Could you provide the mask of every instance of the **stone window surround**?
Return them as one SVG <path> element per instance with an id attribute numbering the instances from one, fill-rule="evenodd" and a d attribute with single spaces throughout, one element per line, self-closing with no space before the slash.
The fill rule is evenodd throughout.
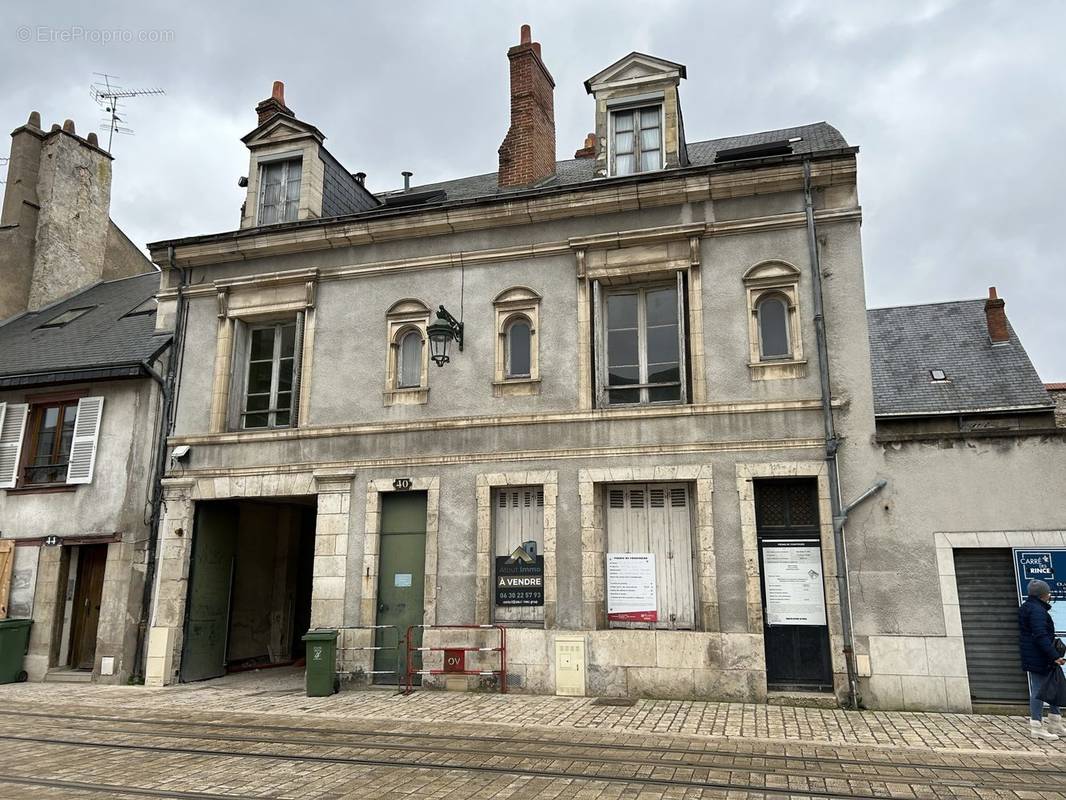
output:
<path id="1" fill-rule="evenodd" d="M 557 471 L 529 471 L 527 472 L 483 473 L 476 475 L 476 501 L 477 505 L 476 542 L 477 557 L 475 619 L 475 624 L 490 624 L 493 596 L 491 582 L 494 534 L 493 529 L 492 488 L 512 486 L 541 486 L 544 493 L 543 523 L 544 589 L 544 629 L 555 628 L 557 594 L 556 535 L 558 476 Z"/>
<path id="2" fill-rule="evenodd" d="M 377 599 L 381 529 L 380 497 L 382 493 L 398 491 L 425 491 L 427 496 L 424 596 L 424 624 L 433 626 L 436 622 L 436 613 L 438 565 L 438 543 L 440 480 L 439 476 L 412 478 L 410 490 L 395 490 L 393 478 L 372 479 L 368 481 L 363 539 L 363 585 L 359 624 L 365 626 L 375 625 L 377 617 Z"/>
<path id="3" fill-rule="evenodd" d="M 569 240 L 577 263 L 578 285 L 577 341 L 578 350 L 579 410 L 594 409 L 595 392 L 592 331 L 593 280 L 607 286 L 660 279 L 667 273 L 686 272 L 686 282 L 688 378 L 692 392 L 687 400 L 688 406 L 707 402 L 701 263 L 701 238 L 706 229 L 703 224 L 696 224 L 616 233 Z M 598 409 L 605 413 L 609 413 L 618 409 Z"/>
<path id="4" fill-rule="evenodd" d="M 394 405 L 424 404 L 428 402 L 429 396 L 428 376 L 429 350 L 427 331 L 431 312 L 429 306 L 417 299 L 407 298 L 393 304 L 386 313 L 387 329 L 387 355 L 385 385 L 383 396 L 383 405 L 387 407 Z M 400 348 L 401 340 L 405 334 L 413 330 L 419 332 L 422 338 L 422 359 L 420 383 L 418 387 L 398 387 Z"/>
<path id="5" fill-rule="evenodd" d="M 695 488 L 693 521 L 695 526 L 694 544 L 697 612 L 696 617 L 698 630 L 705 632 L 718 632 L 720 628 L 718 605 L 712 507 L 713 486 L 712 465 L 685 465 L 645 467 L 618 467 L 579 470 L 578 487 L 581 509 L 582 588 L 583 605 L 581 626 L 587 630 L 606 629 L 606 589 L 605 580 L 606 518 L 603 506 L 603 487 L 608 484 L 638 482 L 677 482 L 693 484 Z"/>
<path id="6" fill-rule="evenodd" d="M 749 371 L 752 380 L 766 380 L 800 378 L 806 375 L 806 360 L 803 355 L 803 348 L 799 310 L 798 289 L 800 270 L 793 265 L 780 259 L 763 260 L 749 268 L 743 276 L 748 312 L 749 344 Z M 791 351 L 789 357 L 763 359 L 761 353 L 759 322 L 757 309 L 759 301 L 767 295 L 775 295 L 785 299 L 788 311 L 788 332 Z"/>
<path id="7" fill-rule="evenodd" d="M 541 380 L 539 370 L 539 312 L 542 296 L 534 290 L 525 286 L 516 286 L 499 293 L 493 300 L 496 327 L 495 370 L 493 385 L 493 397 L 529 395 L 539 394 Z M 530 375 L 526 377 L 507 377 L 507 333 L 509 325 L 516 319 L 528 320 L 530 328 Z"/>
<path id="8" fill-rule="evenodd" d="M 761 576 L 756 521 L 753 480 L 761 478 L 816 478 L 818 486 L 819 520 L 827 621 L 829 632 L 832 670 L 835 695 L 842 698 L 848 690 L 837 576 L 837 570 L 828 474 L 828 470 L 824 461 L 791 461 L 787 462 L 741 463 L 735 465 L 740 508 L 741 537 L 745 564 L 747 621 L 748 633 L 764 636 Z"/>
<path id="9" fill-rule="evenodd" d="M 245 354 L 235 352 L 240 339 L 237 334 L 237 325 L 250 325 L 303 315 L 303 328 L 299 358 L 299 374 L 293 376 L 299 387 L 297 395 L 299 412 L 295 427 L 299 428 L 309 418 L 312 365 L 314 346 L 317 269 L 247 281 L 215 282 L 218 317 L 210 422 L 210 433 L 222 433 L 236 429 L 232 415 L 234 389 L 243 395 L 244 387 L 232 386 L 237 357 L 243 358 Z"/>

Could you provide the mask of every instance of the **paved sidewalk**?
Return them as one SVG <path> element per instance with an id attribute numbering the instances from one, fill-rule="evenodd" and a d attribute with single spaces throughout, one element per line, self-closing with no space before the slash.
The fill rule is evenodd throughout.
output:
<path id="1" fill-rule="evenodd" d="M 375 720 L 400 730 L 417 730 L 420 723 L 459 725 L 465 722 L 492 725 L 633 735 L 654 734 L 659 742 L 666 735 L 724 738 L 743 746 L 744 740 L 872 747 L 914 748 L 950 753 L 1038 753 L 1046 757 L 1066 757 L 1066 740 L 1046 744 L 1029 739 L 1024 717 L 903 712 L 852 711 L 714 702 L 642 700 L 631 706 L 599 706 L 590 698 L 419 691 L 407 697 L 383 689 L 346 691 L 329 698 L 304 697 L 302 672 L 274 670 L 231 676 L 214 681 L 155 689 L 79 684 L 12 684 L 0 686 L 0 703 L 44 709 L 64 705 L 94 707 L 131 716 L 142 711 L 179 717 L 184 712 L 314 717 L 322 721 Z"/>

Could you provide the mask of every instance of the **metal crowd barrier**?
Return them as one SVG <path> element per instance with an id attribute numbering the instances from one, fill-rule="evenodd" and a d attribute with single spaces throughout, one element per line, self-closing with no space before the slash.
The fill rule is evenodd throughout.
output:
<path id="1" fill-rule="evenodd" d="M 502 625 L 483 624 L 481 625 L 416 625 L 408 627 L 406 637 L 406 689 L 403 694 L 410 694 L 413 690 L 413 680 L 415 675 L 455 675 L 496 676 L 501 694 L 507 692 L 506 649 L 506 630 Z M 413 638 L 412 634 L 415 629 L 430 630 L 496 630 L 500 639 L 497 647 L 459 646 L 452 647 L 442 646 L 429 647 L 425 646 L 412 647 Z M 489 653 L 499 653 L 499 670 L 466 670 L 465 657 L 466 652 Z M 445 656 L 445 669 L 414 669 L 412 657 L 415 652 L 443 652 Z M 459 664 L 449 664 L 449 659 L 461 659 Z"/>
<path id="2" fill-rule="evenodd" d="M 394 651 L 396 655 L 396 666 L 390 670 L 373 670 L 373 656 L 370 660 L 370 670 L 362 670 L 362 674 L 369 676 L 372 683 L 374 675 L 390 675 L 395 678 L 398 689 L 402 688 L 401 675 L 401 635 L 399 627 L 395 625 L 368 625 L 366 626 L 340 626 L 336 628 L 338 632 L 337 659 L 337 673 L 339 677 L 347 676 L 352 677 L 359 674 L 356 670 L 346 669 L 341 666 L 347 661 L 342 657 L 345 652 L 363 652 Z M 351 646 L 346 645 L 345 633 L 349 631 L 371 631 L 371 645 Z M 391 645 L 377 645 L 377 631 L 391 630 L 395 632 L 395 642 Z"/>

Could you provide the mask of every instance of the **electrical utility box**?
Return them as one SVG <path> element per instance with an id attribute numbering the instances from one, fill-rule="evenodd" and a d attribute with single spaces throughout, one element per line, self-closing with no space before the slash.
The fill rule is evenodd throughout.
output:
<path id="1" fill-rule="evenodd" d="M 556 694 L 563 696 L 586 696 L 586 669 L 585 640 L 583 636 L 557 636 L 555 640 L 555 656 Z"/>

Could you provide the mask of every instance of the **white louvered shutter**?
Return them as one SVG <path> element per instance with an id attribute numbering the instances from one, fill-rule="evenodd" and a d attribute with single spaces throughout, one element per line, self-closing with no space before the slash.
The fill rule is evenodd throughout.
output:
<path id="1" fill-rule="evenodd" d="M 526 541 L 536 541 L 538 555 L 543 555 L 543 511 L 544 503 L 543 486 L 527 486 L 518 488 L 502 487 L 496 490 L 494 505 L 495 556 L 508 556 Z M 534 622 L 543 620 L 543 606 L 515 607 L 496 606 L 494 616 L 495 622 Z"/>
<path id="2" fill-rule="evenodd" d="M 0 488 L 13 488 L 16 484 L 26 421 L 28 416 L 28 405 L 24 404 L 0 403 Z"/>
<path id="3" fill-rule="evenodd" d="M 608 553 L 651 553 L 655 555 L 657 607 L 659 620 L 656 624 L 611 622 L 612 627 L 647 627 L 693 629 L 695 625 L 695 597 L 691 516 L 688 490 L 684 484 L 616 484 L 606 488 Z"/>
<path id="4" fill-rule="evenodd" d="M 84 397 L 79 400 L 72 442 L 66 484 L 88 484 L 92 481 L 104 401 L 104 397 Z"/>

